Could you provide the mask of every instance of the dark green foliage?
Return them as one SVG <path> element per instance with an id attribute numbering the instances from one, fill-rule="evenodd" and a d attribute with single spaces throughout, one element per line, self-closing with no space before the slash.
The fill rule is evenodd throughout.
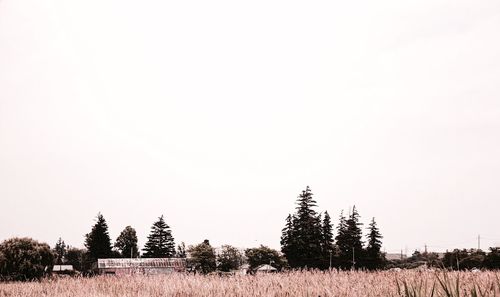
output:
<path id="1" fill-rule="evenodd" d="M 85 249 L 73 248 L 68 248 L 66 254 L 66 259 L 65 264 L 67 264 L 72 265 L 75 270 L 78 271 L 83 272 L 91 269 L 92 264 L 92 260 L 88 257 L 88 253 Z"/>
<path id="2" fill-rule="evenodd" d="M 359 222 L 359 217 L 360 217 L 357 211 L 355 205 L 352 210 L 352 212 L 349 218 L 346 223 L 347 223 L 347 232 L 348 236 L 347 237 L 351 247 L 355 248 L 355 252 L 361 252 L 363 248 L 362 233 L 362 228 L 361 230 L 362 223 Z"/>
<path id="3" fill-rule="evenodd" d="M 313 194 L 308 186 L 297 199 L 296 215 L 287 217 L 287 223 L 282 232 L 282 250 L 286 257 L 290 266 L 294 268 L 305 267 L 314 268 L 318 268 L 322 266 L 324 254 L 322 248 L 323 239 L 321 219 L 314 209 L 316 201 L 312 198 Z"/>
<path id="4" fill-rule="evenodd" d="M 112 253 L 110 236 L 109 236 L 107 224 L 102 214 L 100 212 L 97 216 L 97 222 L 92 228 L 91 232 L 85 235 L 85 246 L 87 249 L 89 257 L 94 261 L 100 258 L 109 258 Z"/>
<path id="5" fill-rule="evenodd" d="M 218 270 L 222 271 L 227 272 L 238 269 L 243 262 L 243 256 L 240 251 L 236 248 L 232 246 L 228 245 L 224 245 L 221 247 L 221 251 L 217 257 L 217 266 Z"/>
<path id="6" fill-rule="evenodd" d="M 187 249 L 190 256 L 188 264 L 195 270 L 205 274 L 216 270 L 216 257 L 214 248 L 210 244 L 208 240 L 203 240 L 205 241 L 195 246 L 191 246 Z"/>
<path id="7" fill-rule="evenodd" d="M 341 211 L 336 240 L 338 250 L 337 259 L 337 263 L 340 268 L 346 269 L 354 267 L 362 267 L 363 265 L 364 252 L 363 248 L 361 224 L 359 221 L 359 215 L 355 207 L 353 207 L 352 212 L 347 220 Z"/>
<path id="8" fill-rule="evenodd" d="M 325 211 L 322 224 L 322 241 L 321 246 L 323 253 L 323 261 L 322 268 L 326 268 L 330 266 L 330 256 L 332 256 L 333 251 L 334 247 L 333 234 L 333 228 L 331 223 L 331 219 L 327 211 Z"/>
<path id="9" fill-rule="evenodd" d="M 325 212 L 323 218 L 314 210 L 316 203 L 308 186 L 297 199 L 296 213 L 287 217 L 285 226 L 282 230 L 281 239 L 281 250 L 292 268 L 316 268 L 325 269 L 331 266 L 344 269 L 353 268 L 381 268 L 384 262 L 384 256 L 380 251 L 382 237 L 373 219 L 370 227 L 368 250 L 363 249 L 362 231 L 358 213 L 355 206 L 348 218 L 341 213 L 334 242 L 333 228 L 329 213 Z"/>
<path id="10" fill-rule="evenodd" d="M 54 248 L 54 252 L 55 256 L 54 263 L 59 265 L 64 263 L 63 262 L 65 261 L 66 251 L 66 246 L 64 242 L 61 238 L 59 238 Z"/>
<path id="11" fill-rule="evenodd" d="M 484 260 L 484 265 L 486 268 L 493 269 L 500 269 L 500 247 L 491 247 L 489 252 Z"/>
<path id="12" fill-rule="evenodd" d="M 336 249 L 337 266 L 340 268 L 348 268 L 352 265 L 352 261 L 350 257 L 351 251 L 351 246 L 349 245 L 348 238 L 347 221 L 342 210 L 339 219 L 339 223 L 337 227 L 337 234 L 335 238 L 336 242 L 336 246 L 337 250 Z"/>
<path id="13" fill-rule="evenodd" d="M 464 249 L 460 250 L 456 249 L 451 252 L 446 252 L 443 259 L 442 263 L 447 267 L 456 270 L 460 270 L 477 268 L 481 268 L 487 256 L 485 252 L 480 250 L 474 249 L 468 249 L 470 250 Z"/>
<path id="14" fill-rule="evenodd" d="M 361 259 L 363 259 L 364 255 L 362 236 L 362 231 L 361 229 L 362 223 L 359 222 L 359 215 L 354 205 L 352 212 L 350 216 L 346 222 L 347 228 L 346 240 L 347 245 L 350 249 L 349 254 L 352 263 L 352 267 L 362 267 L 363 265 Z"/>
<path id="15" fill-rule="evenodd" d="M 369 231 L 367 237 L 368 241 L 366 249 L 365 261 L 364 266 L 369 269 L 380 269 L 384 264 L 384 256 L 381 252 L 381 248 L 382 244 L 381 239 L 383 238 L 379 231 L 374 218 L 373 217 L 368 229 Z"/>
<path id="16" fill-rule="evenodd" d="M 120 256 L 124 258 L 128 258 L 132 257 L 134 258 L 138 257 L 139 253 L 137 243 L 138 241 L 135 229 L 128 225 L 120 234 L 116 240 L 114 246 L 120 251 Z"/>
<path id="17" fill-rule="evenodd" d="M 408 267 L 417 267 L 423 265 L 425 265 L 429 267 L 443 267 L 443 263 L 440 258 L 439 260 L 439 256 L 437 253 L 425 251 L 421 253 L 421 252 L 416 250 L 406 261 L 409 264 Z"/>
<path id="18" fill-rule="evenodd" d="M 11 238 L 13 239 L 6 240 L 0 244 L 0 279 L 9 280 L 22 280 L 20 281 L 39 279 L 46 273 L 49 271 L 53 264 L 54 256 L 50 248 L 47 244 L 36 241 L 30 238 Z"/>
<path id="19" fill-rule="evenodd" d="M 279 252 L 266 246 L 261 245 L 260 247 L 247 249 L 245 251 L 245 255 L 247 259 L 248 264 L 250 265 L 250 269 L 254 269 L 260 265 L 264 264 L 268 264 L 280 270 L 287 266 L 287 261 L 281 256 Z"/>
<path id="20" fill-rule="evenodd" d="M 298 257 L 295 254 L 296 249 L 296 245 L 294 233 L 294 222 L 296 222 L 296 218 L 292 217 L 293 216 L 289 214 L 287 218 L 286 219 L 286 223 L 285 228 L 282 229 L 282 234 L 280 243 L 281 245 L 281 250 L 284 255 L 288 258 L 292 259 Z"/>
<path id="21" fill-rule="evenodd" d="M 143 256 L 147 258 L 158 258 L 173 257 L 175 254 L 175 246 L 174 239 L 171 232 L 170 227 L 166 224 L 162 215 L 152 226 L 150 235 L 148 236 L 148 240 L 145 245 L 143 250 L 145 252 Z"/>
<path id="22" fill-rule="evenodd" d="M 331 223 L 331 219 L 327 211 L 326 211 L 323 218 L 322 227 L 322 246 L 325 251 L 331 251 L 333 248 L 333 228 Z"/>
<path id="23" fill-rule="evenodd" d="M 180 258 L 186 258 L 186 250 L 185 243 L 183 242 L 181 242 L 181 244 L 177 246 L 177 249 L 175 257 Z"/>

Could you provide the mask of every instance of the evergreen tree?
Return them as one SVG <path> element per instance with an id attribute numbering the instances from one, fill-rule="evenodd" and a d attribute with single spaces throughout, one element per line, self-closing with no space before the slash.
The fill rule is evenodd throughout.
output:
<path id="1" fill-rule="evenodd" d="M 166 224 L 162 215 L 152 226 L 150 235 L 148 236 L 148 240 L 145 245 L 143 250 L 145 251 L 143 256 L 147 258 L 156 258 L 173 257 L 175 254 L 175 246 L 174 239 L 171 232 L 170 227 Z"/>
<path id="2" fill-rule="evenodd" d="M 331 251 L 333 247 L 333 233 L 332 229 L 331 219 L 327 211 L 325 211 L 325 214 L 323 219 L 322 228 L 323 248 L 326 251 Z"/>
<path id="3" fill-rule="evenodd" d="M 54 262 L 55 260 L 55 264 L 60 265 L 64 263 L 66 256 L 66 249 L 67 247 L 64 242 L 61 238 L 59 238 L 54 248 L 55 257 Z"/>
<path id="4" fill-rule="evenodd" d="M 289 214 L 286 220 L 286 224 L 282 231 L 281 242 L 280 240 L 282 254 L 283 253 L 287 258 L 289 257 L 293 258 L 292 254 L 294 250 L 294 241 L 293 243 L 294 237 L 293 230 L 294 227 L 293 222 L 294 224 L 294 219 L 291 214 Z"/>
<path id="5" fill-rule="evenodd" d="M 330 257 L 332 256 L 333 250 L 333 234 L 332 229 L 331 219 L 327 211 L 325 211 L 322 224 L 322 247 L 324 263 L 323 266 L 325 268 L 330 266 Z"/>
<path id="6" fill-rule="evenodd" d="M 120 234 L 118 238 L 116 239 L 115 246 L 120 252 L 121 257 L 126 258 L 132 257 L 134 258 L 138 257 L 139 253 L 138 246 L 137 247 L 138 238 L 137 240 L 136 230 L 130 226 L 127 226 Z"/>
<path id="7" fill-rule="evenodd" d="M 368 240 L 366 250 L 366 264 L 367 268 L 372 269 L 376 269 L 380 268 L 383 264 L 383 255 L 381 252 L 382 241 L 380 240 L 383 238 L 379 231 L 374 218 L 372 220 L 368 228 L 369 232 L 367 236 Z"/>
<path id="8" fill-rule="evenodd" d="M 185 244 L 184 242 L 180 242 L 182 243 L 177 246 L 177 251 L 175 256 L 178 258 L 185 258 L 187 257 L 186 253 L 186 249 Z"/>
<path id="9" fill-rule="evenodd" d="M 321 250 L 322 237 L 321 218 L 313 208 L 317 206 L 315 201 L 312 197 L 313 195 L 309 187 L 305 189 L 297 199 L 296 215 L 287 219 L 287 225 L 283 231 L 282 248 L 291 267 L 302 267 L 317 268 L 321 266 L 322 258 L 322 248 Z"/>
<path id="10" fill-rule="evenodd" d="M 107 223 L 101 213 L 98 213 L 97 218 L 97 222 L 92 228 L 90 233 L 86 234 L 85 243 L 90 259 L 95 260 L 101 258 L 109 258 L 112 252 L 111 247 L 111 241 L 109 236 Z"/>
<path id="11" fill-rule="evenodd" d="M 336 252 L 339 263 L 338 263 L 341 268 L 349 268 L 348 260 L 349 261 L 350 248 L 347 237 L 347 221 L 342 210 L 339 219 L 339 223 L 337 227 L 337 234 L 335 238 L 337 250 Z"/>
<path id="12" fill-rule="evenodd" d="M 362 223 L 359 222 L 359 215 L 354 205 L 351 214 L 349 218 L 346 222 L 347 229 L 346 238 L 346 243 L 350 250 L 352 258 L 351 261 L 352 267 L 360 267 L 364 264 L 360 260 L 364 256 L 362 236 L 362 231 L 361 229 Z"/>

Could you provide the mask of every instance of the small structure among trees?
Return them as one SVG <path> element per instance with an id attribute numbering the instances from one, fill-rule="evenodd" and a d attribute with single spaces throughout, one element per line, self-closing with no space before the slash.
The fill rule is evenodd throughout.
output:
<path id="1" fill-rule="evenodd" d="M 279 271 L 274 267 L 268 264 L 261 264 L 263 265 L 259 265 L 255 270 L 255 273 L 257 274 L 274 273 Z"/>
<path id="2" fill-rule="evenodd" d="M 75 273 L 75 271 L 73 267 L 73 265 L 65 264 L 57 264 L 53 266 L 52 271 L 53 274 L 58 274 L 71 275 Z"/>
<path id="3" fill-rule="evenodd" d="M 143 274 L 148 275 L 167 274 L 177 272 L 186 272 L 186 259 L 182 258 L 138 258 L 134 259 L 118 258 L 114 258 L 112 259 L 98 259 L 97 266 L 99 274 L 113 274 L 120 275 Z"/>

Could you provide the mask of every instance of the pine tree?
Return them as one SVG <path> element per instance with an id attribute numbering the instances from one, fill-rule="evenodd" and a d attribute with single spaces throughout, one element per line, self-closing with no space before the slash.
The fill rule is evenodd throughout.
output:
<path id="1" fill-rule="evenodd" d="M 177 246 L 177 251 L 175 257 L 180 258 L 185 258 L 187 257 L 185 244 L 184 242 L 180 242 L 182 243 Z"/>
<path id="2" fill-rule="evenodd" d="M 59 265 L 64 263 L 66 255 L 66 249 L 67 247 L 64 242 L 61 238 L 59 238 L 54 248 L 55 256 L 55 264 Z"/>
<path id="3" fill-rule="evenodd" d="M 291 267 L 306 267 L 313 268 L 321 266 L 322 258 L 322 249 L 321 251 L 322 235 L 321 221 L 320 217 L 313 208 L 316 207 L 316 201 L 312 198 L 313 194 L 308 186 L 297 199 L 296 215 L 287 217 L 287 224 L 283 230 L 282 237 L 282 249 L 286 256 Z"/>
<path id="4" fill-rule="evenodd" d="M 137 247 L 138 238 L 137 240 L 136 230 L 130 226 L 127 226 L 120 234 L 115 243 L 115 247 L 119 250 L 122 257 L 125 258 L 134 257 L 138 257 L 139 253 L 138 246 Z"/>
<path id="5" fill-rule="evenodd" d="M 327 211 L 325 211 L 325 212 L 322 224 L 322 247 L 324 263 L 323 266 L 325 268 L 330 266 L 330 257 L 332 256 L 333 250 L 333 242 L 334 244 L 333 237 L 331 219 Z"/>
<path id="6" fill-rule="evenodd" d="M 368 240 L 366 250 L 366 266 L 370 269 L 374 269 L 381 268 L 384 260 L 383 256 L 381 252 L 382 241 L 380 240 L 384 237 L 380 233 L 375 221 L 375 218 L 373 218 L 368 228 L 369 232 L 367 236 Z"/>
<path id="7" fill-rule="evenodd" d="M 331 219 L 327 211 L 325 211 L 325 212 L 322 224 L 322 235 L 323 241 L 322 246 L 323 244 L 323 250 L 327 251 L 328 253 L 332 250 L 333 246 L 333 233 L 332 229 Z"/>
<path id="8" fill-rule="evenodd" d="M 346 239 L 347 245 L 351 249 L 352 257 L 351 261 L 352 263 L 352 267 L 359 267 L 363 265 L 359 260 L 363 258 L 363 250 L 362 231 L 361 229 L 362 223 L 359 222 L 359 215 L 357 211 L 355 206 L 354 206 L 351 214 L 348 220 L 346 221 L 347 229 Z"/>
<path id="9" fill-rule="evenodd" d="M 147 258 L 156 258 L 173 257 L 175 254 L 175 246 L 174 239 L 171 232 L 170 227 L 166 224 L 162 215 L 152 226 L 150 235 L 148 236 L 148 240 L 145 245 L 143 250 L 145 251 L 143 256 Z"/>
<path id="10" fill-rule="evenodd" d="M 282 230 L 282 234 L 280 242 L 281 246 L 281 250 L 284 255 L 286 256 L 290 256 L 290 254 L 293 250 L 293 218 L 291 214 L 290 213 L 287 217 L 285 226 Z"/>
<path id="11" fill-rule="evenodd" d="M 349 268 L 349 257 L 351 248 L 348 241 L 347 221 L 342 210 L 339 219 L 339 223 L 337 227 L 337 234 L 335 238 L 337 250 L 337 257 L 341 268 Z"/>
<path id="12" fill-rule="evenodd" d="M 85 245 L 86 249 L 87 247 L 89 257 L 93 260 L 101 258 L 106 258 L 110 257 L 112 252 L 111 247 L 111 241 L 109 236 L 107 223 L 101 213 L 98 213 L 97 218 L 97 222 L 92 228 L 91 232 L 86 234 Z"/>

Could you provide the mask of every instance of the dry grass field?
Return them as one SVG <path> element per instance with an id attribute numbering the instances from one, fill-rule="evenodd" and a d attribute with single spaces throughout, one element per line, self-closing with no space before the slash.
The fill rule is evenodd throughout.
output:
<path id="1" fill-rule="evenodd" d="M 125 277 L 103 276 L 91 278 L 68 278 L 48 279 L 40 282 L 22 283 L 0 283 L 0 297 L 28 296 L 32 297 L 45 296 L 57 297 L 64 296 L 90 297 L 105 296 L 190 296 L 194 297 L 203 296 L 238 296 L 242 297 L 257 296 L 346 296 L 358 297 L 371 296 L 377 297 L 386 296 L 500 296 L 500 273 L 490 272 L 455 272 L 449 273 L 406 271 L 394 272 L 390 271 L 378 272 L 333 272 L 297 272 L 252 276 L 233 276 L 227 277 L 177 274 L 165 276 L 133 276 Z"/>

